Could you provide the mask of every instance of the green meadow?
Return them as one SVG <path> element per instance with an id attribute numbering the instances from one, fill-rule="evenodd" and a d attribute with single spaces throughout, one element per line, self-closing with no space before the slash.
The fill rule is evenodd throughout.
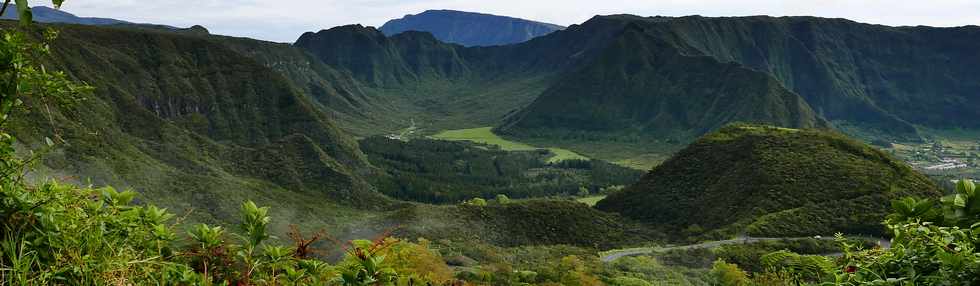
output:
<path id="1" fill-rule="evenodd" d="M 569 150 L 555 147 L 537 147 L 523 143 L 507 140 L 497 135 L 492 132 L 492 127 L 480 127 L 478 128 L 452 130 L 446 130 L 429 137 L 435 139 L 457 141 L 469 141 L 482 144 L 495 145 L 506 151 L 526 151 L 542 149 L 546 149 L 555 155 L 547 159 L 551 163 L 575 159 L 588 160 L 589 158 Z"/>

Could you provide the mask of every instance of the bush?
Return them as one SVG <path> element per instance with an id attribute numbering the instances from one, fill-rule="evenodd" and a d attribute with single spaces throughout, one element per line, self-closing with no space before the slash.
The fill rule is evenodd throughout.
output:
<path id="1" fill-rule="evenodd" d="M 749 280 L 748 275 L 734 264 L 729 264 L 722 260 L 718 260 L 714 262 L 711 270 L 710 275 L 714 280 L 715 285 L 730 286 L 737 286 L 750 285 L 751 281 Z"/>

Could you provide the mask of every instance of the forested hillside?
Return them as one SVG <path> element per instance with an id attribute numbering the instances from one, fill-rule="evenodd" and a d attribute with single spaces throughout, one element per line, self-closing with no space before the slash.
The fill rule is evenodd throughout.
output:
<path id="1" fill-rule="evenodd" d="M 731 122 L 739 121 L 764 123 L 781 126 L 803 128 L 826 127 L 827 123 L 798 95 L 786 89 L 775 79 L 765 74 L 731 63 L 720 62 L 710 57 L 688 56 L 664 41 L 645 34 L 642 27 L 629 24 L 592 62 L 562 77 L 529 106 L 498 129 L 505 134 L 521 137 L 546 137 L 569 138 L 582 137 L 582 133 L 597 133 L 598 137 L 637 134 L 680 139 L 686 141 Z"/>
<path id="2" fill-rule="evenodd" d="M 60 26 L 62 34 L 53 45 L 52 66 L 92 85 L 95 92 L 71 111 L 45 107 L 46 112 L 25 114 L 14 121 L 14 132 L 26 146 L 38 146 L 42 138 L 54 136 L 62 145 L 45 158 L 44 165 L 51 173 L 69 175 L 75 182 L 135 189 L 159 205 L 181 213 L 191 211 L 192 216 L 203 221 L 226 221 L 234 217 L 236 202 L 248 198 L 268 204 L 314 207 L 305 197 L 318 193 L 322 200 L 374 207 L 387 201 L 355 174 L 371 171 L 369 165 L 354 140 L 339 129 L 324 111 L 316 107 L 309 98 L 292 87 L 283 76 L 222 45 L 194 37 L 161 32 L 79 26 Z"/>
<path id="3" fill-rule="evenodd" d="M 791 129 L 739 124 L 722 128 L 699 139 L 650 172 L 638 183 L 599 202 L 596 208 L 677 230 L 686 230 L 691 235 L 706 234 L 724 237 L 739 234 L 761 237 L 785 237 L 824 235 L 839 233 L 882 236 L 887 232 L 880 223 L 890 211 L 889 201 L 907 196 L 938 198 L 942 193 L 932 181 L 909 166 L 885 153 L 836 133 L 810 129 Z"/>
<path id="4" fill-rule="evenodd" d="M 387 176 L 377 177 L 372 180 L 381 192 L 398 199 L 431 203 L 456 203 L 475 198 L 493 199 L 501 195 L 508 199 L 517 199 L 556 196 L 586 196 L 600 193 L 604 190 L 631 184 L 638 180 L 642 172 L 598 160 L 570 160 L 548 163 L 547 158 L 554 155 L 545 150 L 516 152 L 502 151 L 491 146 L 449 141 L 418 139 L 407 142 L 380 137 L 372 137 L 361 140 L 360 145 L 372 164 L 386 170 Z"/>

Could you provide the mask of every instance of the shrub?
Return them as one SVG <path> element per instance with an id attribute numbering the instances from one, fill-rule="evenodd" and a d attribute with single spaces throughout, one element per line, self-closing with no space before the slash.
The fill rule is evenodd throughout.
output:
<path id="1" fill-rule="evenodd" d="M 714 262 L 711 270 L 710 275 L 713 278 L 716 285 L 731 286 L 735 286 L 750 285 L 750 281 L 747 274 L 736 265 L 727 263 L 721 259 Z"/>

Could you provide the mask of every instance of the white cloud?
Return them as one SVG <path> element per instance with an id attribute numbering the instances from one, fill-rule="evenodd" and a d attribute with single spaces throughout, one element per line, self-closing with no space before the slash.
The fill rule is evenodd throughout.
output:
<path id="1" fill-rule="evenodd" d="M 63 9 L 81 16 L 108 17 L 140 22 L 164 24 L 184 27 L 197 24 L 207 27 L 214 33 L 249 37 L 290 43 L 305 31 L 315 31 L 340 25 L 357 23 L 373 26 L 379 26 L 390 19 L 431 9 L 452 9 L 497 14 L 565 25 L 580 23 L 596 15 L 625 13 L 646 16 L 682 16 L 686 15 L 723 16 L 767 15 L 779 16 L 807 15 L 850 19 L 863 22 L 891 25 L 915 25 L 954 26 L 980 24 L 980 1 L 970 0 L 769 0 L 493 0 L 282 0 L 277 1 L 239 0 L 156 1 L 130 0 L 68 0 Z"/>

